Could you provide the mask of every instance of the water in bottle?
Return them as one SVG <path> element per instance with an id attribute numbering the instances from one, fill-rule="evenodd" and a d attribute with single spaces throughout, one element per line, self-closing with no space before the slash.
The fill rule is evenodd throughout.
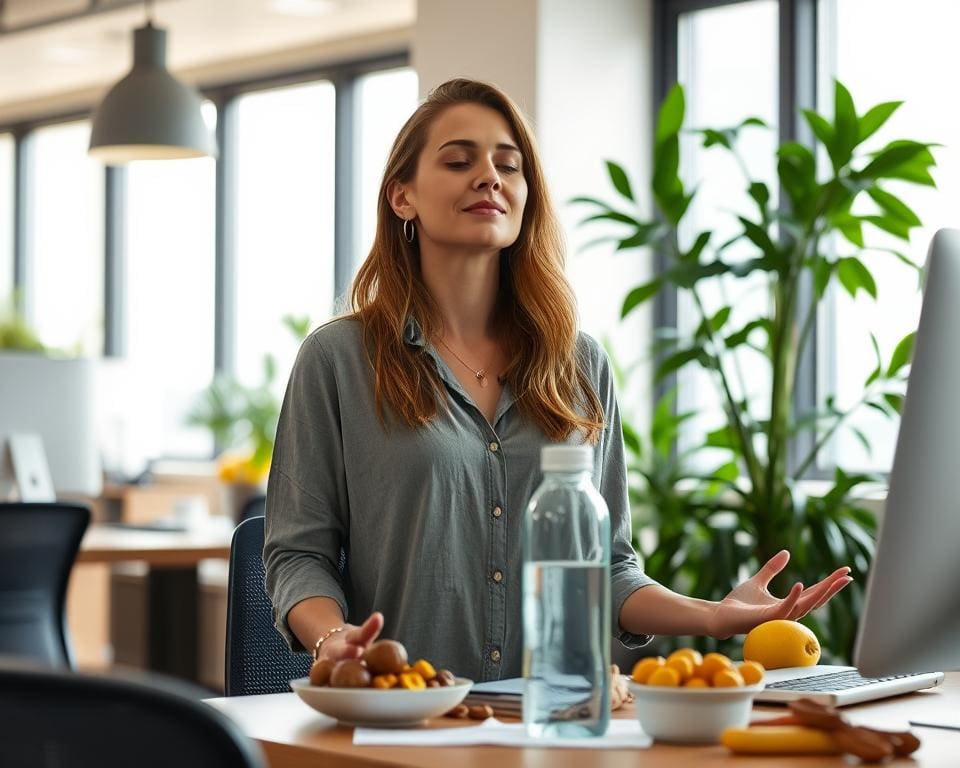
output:
<path id="1" fill-rule="evenodd" d="M 526 509 L 523 533 L 524 721 L 530 735 L 582 737 L 605 734 L 610 718 L 609 672 L 610 626 L 610 526 L 607 505 L 592 484 L 593 454 L 590 446 L 549 446 L 542 449 L 541 464 L 545 476 Z"/>

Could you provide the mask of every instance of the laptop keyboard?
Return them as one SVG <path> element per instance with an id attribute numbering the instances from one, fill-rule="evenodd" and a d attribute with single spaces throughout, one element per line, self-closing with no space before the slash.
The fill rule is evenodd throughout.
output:
<path id="1" fill-rule="evenodd" d="M 874 678 L 866 678 L 860 675 L 857 670 L 845 670 L 843 671 L 782 681 L 766 685 L 766 689 L 780 689 L 794 691 L 817 692 L 828 692 L 856 688 L 875 683 L 911 677 L 914 675 L 905 674 Z"/>

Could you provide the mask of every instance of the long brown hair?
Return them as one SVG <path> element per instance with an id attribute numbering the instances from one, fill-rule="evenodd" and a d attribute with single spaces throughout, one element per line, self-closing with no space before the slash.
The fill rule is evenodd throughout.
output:
<path id="1" fill-rule="evenodd" d="M 404 333 L 408 318 L 416 318 L 426 339 L 434 338 L 443 330 L 440 312 L 421 279 L 418 246 L 405 240 L 402 221 L 389 204 L 388 189 L 393 181 L 406 183 L 412 180 L 432 122 L 449 106 L 470 102 L 493 109 L 505 118 L 521 150 L 528 195 L 517 240 L 501 252 L 499 332 L 510 362 L 501 377 L 511 384 L 519 411 L 537 424 L 551 440 L 561 441 L 580 429 L 588 442 L 596 442 L 603 425 L 603 410 L 576 351 L 577 328 L 575 298 L 564 273 L 564 245 L 559 224 L 551 204 L 533 134 L 519 109 L 507 95 L 487 83 L 455 78 L 435 88 L 402 127 L 390 152 L 379 193 L 376 233 L 372 249 L 356 276 L 352 291 L 352 309 L 363 325 L 365 341 L 375 373 L 375 396 L 379 415 L 383 420 L 385 402 L 408 427 L 426 424 L 434 418 L 445 393 L 432 361 L 421 349 L 405 344 Z"/>

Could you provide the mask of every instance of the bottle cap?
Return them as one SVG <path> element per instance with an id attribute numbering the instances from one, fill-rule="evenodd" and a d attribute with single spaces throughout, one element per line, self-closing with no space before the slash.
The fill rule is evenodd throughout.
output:
<path id="1" fill-rule="evenodd" d="M 593 447 L 589 446 L 550 445 L 541 448 L 541 469 L 545 472 L 566 472 L 593 471 Z"/>

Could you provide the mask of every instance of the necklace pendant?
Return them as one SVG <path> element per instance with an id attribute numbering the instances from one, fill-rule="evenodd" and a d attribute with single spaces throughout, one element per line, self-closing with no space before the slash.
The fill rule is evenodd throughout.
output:
<path id="1" fill-rule="evenodd" d="M 489 385 L 486 376 L 485 371 L 481 370 L 475 373 L 476 378 L 481 388 L 485 388 Z"/>

